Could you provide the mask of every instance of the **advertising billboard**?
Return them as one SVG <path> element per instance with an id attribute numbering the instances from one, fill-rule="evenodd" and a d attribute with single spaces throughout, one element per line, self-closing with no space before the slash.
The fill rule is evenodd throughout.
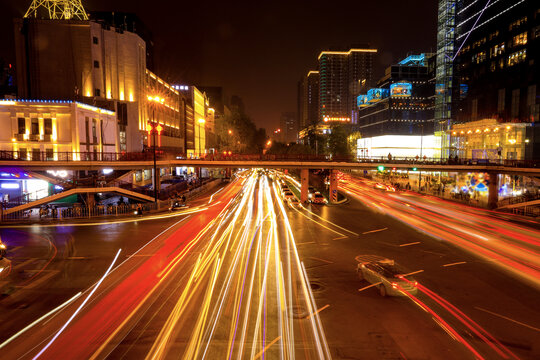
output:
<path id="1" fill-rule="evenodd" d="M 370 103 L 376 102 L 387 97 L 388 97 L 388 89 L 377 88 L 373 88 L 368 90 L 367 95 L 367 101 Z"/>
<path id="2" fill-rule="evenodd" d="M 367 99 L 367 95 L 359 95 L 357 98 L 357 107 L 360 108 L 365 107 L 369 105 Z"/>
<path id="3" fill-rule="evenodd" d="M 412 84 L 405 82 L 399 82 L 390 85 L 390 96 L 393 97 L 410 97 L 412 92 Z"/>

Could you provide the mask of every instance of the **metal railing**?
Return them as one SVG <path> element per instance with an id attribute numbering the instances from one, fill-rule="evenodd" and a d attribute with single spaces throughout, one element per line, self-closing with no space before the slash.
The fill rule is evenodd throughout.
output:
<path id="1" fill-rule="evenodd" d="M 368 163 L 379 164 L 397 164 L 422 165 L 446 165 L 497 166 L 531 168 L 540 168 L 540 160 L 480 159 L 460 159 L 450 158 L 446 159 L 430 157 L 375 157 L 355 158 L 351 156 L 331 156 L 307 154 L 235 154 L 227 155 L 216 153 L 207 155 L 197 160 L 212 161 L 299 161 L 324 162 Z M 59 152 L 52 157 L 50 153 L 42 152 L 26 152 L 1 150 L 0 155 L 0 160 L 7 161 L 13 160 L 34 161 L 101 161 L 105 162 L 122 161 L 148 161 L 153 160 L 153 151 L 133 152 Z M 185 154 L 169 153 L 159 150 L 156 154 L 156 160 L 187 159 Z"/>

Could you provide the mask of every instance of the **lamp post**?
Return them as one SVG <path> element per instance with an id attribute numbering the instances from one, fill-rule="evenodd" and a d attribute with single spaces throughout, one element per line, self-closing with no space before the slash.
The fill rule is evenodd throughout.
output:
<path id="1" fill-rule="evenodd" d="M 150 148 L 150 135 L 152 135 L 153 141 L 153 172 L 154 184 L 154 200 L 156 204 L 158 200 L 158 183 L 156 151 L 156 132 L 159 137 L 159 147 L 161 147 L 161 133 L 163 128 L 160 124 L 156 122 L 155 115 L 155 107 L 157 103 L 164 104 L 164 99 L 157 96 L 152 97 L 148 96 L 148 100 L 152 105 L 152 122 L 147 122 L 148 141 L 148 145 Z"/>

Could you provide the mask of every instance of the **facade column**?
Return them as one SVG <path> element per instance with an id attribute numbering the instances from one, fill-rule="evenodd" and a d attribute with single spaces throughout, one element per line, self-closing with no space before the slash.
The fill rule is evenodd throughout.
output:
<path id="1" fill-rule="evenodd" d="M 309 177 L 309 169 L 301 169 L 301 202 L 304 203 L 308 201 L 308 197 Z"/>
<path id="2" fill-rule="evenodd" d="M 331 170 L 330 175 L 330 176 L 329 199 L 330 203 L 336 203 L 338 200 L 338 170 Z"/>
<path id="3" fill-rule="evenodd" d="M 488 208 L 490 209 L 494 209 L 498 207 L 498 194 L 499 186 L 498 177 L 498 173 L 490 172 L 489 175 L 488 196 Z"/>

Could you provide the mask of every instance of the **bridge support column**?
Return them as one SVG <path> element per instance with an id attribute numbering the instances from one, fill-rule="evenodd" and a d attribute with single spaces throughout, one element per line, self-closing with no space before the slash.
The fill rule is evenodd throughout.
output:
<path id="1" fill-rule="evenodd" d="M 308 201 L 308 197 L 309 177 L 309 169 L 301 169 L 301 202 L 304 203 Z"/>
<path id="2" fill-rule="evenodd" d="M 498 204 L 498 194 L 499 186 L 498 177 L 498 173 L 489 172 L 489 176 L 488 195 L 488 207 L 489 209 L 493 209 L 497 208 Z"/>
<path id="3" fill-rule="evenodd" d="M 330 176 L 329 199 L 330 203 L 336 203 L 338 200 L 338 170 L 331 170 L 330 175 Z"/>

